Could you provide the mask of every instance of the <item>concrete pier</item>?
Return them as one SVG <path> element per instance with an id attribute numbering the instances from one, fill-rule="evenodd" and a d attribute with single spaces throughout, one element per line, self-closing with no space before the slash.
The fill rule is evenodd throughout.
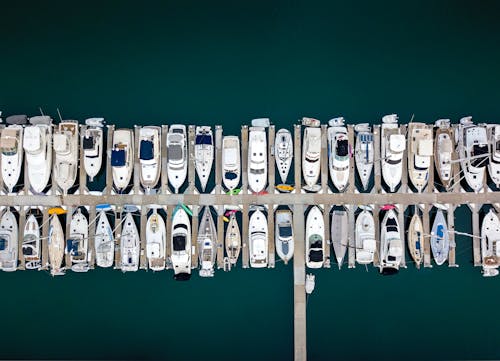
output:
<path id="1" fill-rule="evenodd" d="M 424 267 L 432 267 L 432 260 L 430 242 L 430 218 L 429 214 L 430 210 L 430 205 L 426 205 L 422 210 L 423 216 L 422 214 L 423 231 L 424 235 L 423 239 L 424 243 L 424 256 L 423 263 Z"/>
<path id="2" fill-rule="evenodd" d="M 173 205 L 169 205 L 171 206 L 167 206 L 165 222 L 166 230 L 166 269 L 172 269 L 171 255 L 172 254 L 171 227 L 173 213 L 174 207 Z"/>
<path id="3" fill-rule="evenodd" d="M 111 157 L 110 153 L 107 153 L 105 159 L 104 157 L 106 164 L 106 185 L 105 192 L 102 193 L 104 193 L 110 195 L 113 188 L 112 172 L 111 161 Z M 111 152 L 113 145 L 112 141 L 113 139 L 114 129 L 114 125 L 108 125 L 107 140 L 107 152 Z"/>
<path id="4" fill-rule="evenodd" d="M 307 360 L 306 325 L 306 304 L 305 281 L 305 228 L 304 219 L 305 217 L 303 205 L 295 205 L 293 212 L 293 225 L 295 237 L 295 250 L 293 259 L 294 283 L 294 361 L 303 361 Z"/>
<path id="5" fill-rule="evenodd" d="M 89 207 L 89 228 L 88 232 L 89 236 L 88 245 L 88 258 L 89 268 L 94 270 L 96 258 L 95 241 L 96 221 L 97 223 L 96 216 L 96 208 L 94 207 Z"/>
<path id="6" fill-rule="evenodd" d="M 449 232 L 449 242 L 450 246 L 448 260 L 449 267 L 459 267 L 456 263 L 456 246 L 455 233 L 454 216 L 455 206 L 450 204 L 448 205 L 447 220 Z"/>
<path id="7" fill-rule="evenodd" d="M 48 247 L 48 238 L 49 222 L 49 217 L 47 208 L 42 208 L 42 231 L 41 233 L 42 237 L 41 244 L 42 248 L 41 261 L 42 268 L 43 270 L 47 270 L 49 266 Z"/>
<path id="8" fill-rule="evenodd" d="M 347 207 L 348 221 L 348 243 L 347 241 L 348 247 L 348 268 L 355 268 L 356 260 L 355 255 L 356 255 L 355 232 L 355 206 L 351 205 Z"/>
<path id="9" fill-rule="evenodd" d="M 122 222 L 122 218 L 121 207 L 116 207 L 115 212 L 115 233 L 114 231 L 115 239 L 115 269 L 121 269 L 121 238 Z"/>
<path id="10" fill-rule="evenodd" d="M 161 194 L 168 194 L 168 174 L 167 170 L 168 166 L 167 149 L 166 143 L 167 144 L 168 125 L 162 125 L 161 136 L 161 169 L 162 169 L 160 178 L 161 184 Z"/>
<path id="11" fill-rule="evenodd" d="M 148 214 L 147 216 L 148 209 L 145 205 L 141 207 L 140 218 L 140 230 L 139 228 L 140 236 L 140 269 L 143 270 L 147 270 L 148 268 L 148 263 L 146 249 L 146 245 L 147 241 L 146 236 L 146 229 Z"/>
<path id="12" fill-rule="evenodd" d="M 191 234 L 192 238 L 191 243 L 192 248 L 191 255 L 191 268 L 198 268 L 198 242 L 199 220 L 199 215 L 200 207 L 195 205 L 191 207 L 192 213 Z"/>
<path id="13" fill-rule="evenodd" d="M 374 147 L 374 166 L 373 170 L 374 174 L 374 183 L 373 192 L 380 193 L 382 188 L 381 181 L 381 147 L 380 137 L 381 135 L 381 129 L 380 125 L 373 125 Z"/>
<path id="14" fill-rule="evenodd" d="M 80 194 L 83 194 L 87 189 L 87 177 L 84 165 L 84 153 L 80 148 L 79 157 L 79 190 Z M 84 136 L 87 126 L 85 125 L 80 125 L 80 143 L 78 144 L 83 144 L 83 140 Z"/>
<path id="15" fill-rule="evenodd" d="M 26 218 L 26 211 L 25 207 L 20 207 L 19 214 L 18 238 L 18 269 L 20 270 L 24 270 L 25 268 L 25 260 L 23 255 L 22 248 L 24 237 L 24 230 Z"/>
<path id="16" fill-rule="evenodd" d="M 482 265 L 481 259 L 480 238 L 480 230 L 479 213 L 480 205 L 473 203 L 467 204 L 471 210 L 472 214 L 472 230 L 473 238 L 472 236 L 473 248 L 473 261 L 475 268 Z"/>

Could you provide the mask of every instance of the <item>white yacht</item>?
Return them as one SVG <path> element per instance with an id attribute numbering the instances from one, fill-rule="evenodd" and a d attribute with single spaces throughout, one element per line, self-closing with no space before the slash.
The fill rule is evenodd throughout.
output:
<path id="1" fill-rule="evenodd" d="M 305 234 L 306 246 L 306 265 L 310 268 L 320 268 L 323 266 L 325 259 L 325 235 L 323 215 L 321 209 L 317 206 L 312 207 L 307 215 L 306 222 L 306 230 Z"/>
<path id="2" fill-rule="evenodd" d="M 53 169 L 53 179 L 64 194 L 67 194 L 69 189 L 75 184 L 78 168 L 78 122 L 74 121 L 62 121 L 55 130 L 53 137 L 53 147 L 55 154 Z"/>
<path id="3" fill-rule="evenodd" d="M 390 275 L 398 272 L 403 253 L 402 241 L 400 231 L 400 226 L 398 222 L 397 215 L 393 208 L 386 212 L 381 224 L 380 247 L 380 264 L 379 268 L 381 273 L 384 275 Z"/>
<path id="4" fill-rule="evenodd" d="M 0 220 L 0 270 L 8 272 L 15 271 L 17 270 L 18 250 L 18 225 L 14 214 L 10 210 L 6 210 L 3 214 Z"/>
<path id="5" fill-rule="evenodd" d="M 118 129 L 113 132 L 113 148 L 111 152 L 111 157 L 112 175 L 114 186 L 118 193 L 123 193 L 129 185 L 134 167 L 134 138 L 133 131 L 129 129 Z"/>
<path id="6" fill-rule="evenodd" d="M 238 185 L 240 181 L 241 172 L 240 153 L 240 142 L 238 136 L 224 136 L 222 144 L 222 158 L 223 182 L 226 188 L 230 191 L 234 190 Z"/>
<path id="7" fill-rule="evenodd" d="M 14 188 L 17 184 L 20 176 L 23 165 L 23 148 L 22 144 L 23 138 L 23 129 L 22 125 L 16 125 L 9 125 L 1 131 L 0 141 L 2 176 L 3 182 L 9 193 L 13 192 Z"/>
<path id="8" fill-rule="evenodd" d="M 491 208 L 485 216 L 483 220 L 481 231 L 481 251 L 483 271 L 483 276 L 486 277 L 497 276 L 499 273 L 498 269 L 500 264 L 500 222 L 497 214 Z"/>
<path id="9" fill-rule="evenodd" d="M 331 240 L 339 269 L 341 268 L 346 252 L 348 245 L 348 218 L 347 211 L 344 209 L 340 210 L 335 210 L 332 212 L 331 225 Z"/>
<path id="10" fill-rule="evenodd" d="M 171 260 L 174 271 L 174 279 L 181 281 L 190 279 L 191 273 L 191 226 L 189 217 L 185 210 L 180 207 L 175 213 L 172 220 L 171 239 L 171 247 L 172 251 Z"/>
<path id="11" fill-rule="evenodd" d="M 257 127 L 251 127 L 249 131 L 248 160 L 248 186 L 253 193 L 259 193 L 265 190 L 267 183 L 267 146 L 266 133 L 264 128 Z"/>
<path id="12" fill-rule="evenodd" d="M 328 129 L 328 149 L 329 171 L 333 184 L 339 192 L 345 191 L 349 180 L 349 160 L 350 152 L 348 139 L 347 128 L 344 124 L 344 118 L 340 117 L 329 120 L 330 127 Z"/>
<path id="13" fill-rule="evenodd" d="M 421 193 L 427 184 L 429 176 L 429 169 L 431 162 L 431 158 L 433 154 L 433 132 L 432 128 L 423 123 L 411 122 L 408 126 L 408 171 L 410 180 L 416 189 L 418 193 Z"/>
<path id="14" fill-rule="evenodd" d="M 104 118 L 90 118 L 85 121 L 87 126 L 84 132 L 82 140 L 83 160 L 83 165 L 90 182 L 95 178 L 102 168 L 103 150 L 103 124 Z"/>
<path id="15" fill-rule="evenodd" d="M 161 149 L 160 145 L 161 133 L 161 128 L 154 126 L 145 126 L 139 129 L 139 156 L 140 170 L 139 175 L 141 186 L 149 193 L 158 183 L 161 172 Z"/>
<path id="16" fill-rule="evenodd" d="M 200 266 L 199 275 L 202 277 L 214 277 L 214 270 L 217 254 L 217 232 L 213 218 L 211 214 L 210 207 L 206 206 L 202 215 L 200 222 L 197 240 L 197 246 Z"/>
<path id="17" fill-rule="evenodd" d="M 213 163 L 214 155 L 214 142 L 212 130 L 209 126 L 196 126 L 196 133 L 194 149 L 195 155 L 195 166 L 200 182 L 202 192 L 204 192 L 206 188 L 211 172 Z"/>
<path id="18" fill-rule="evenodd" d="M 447 228 L 447 224 L 442 210 L 438 208 L 435 218 L 431 232 L 431 236 L 430 241 L 431 248 L 434 259 L 437 265 L 442 265 L 447 260 L 449 251 L 449 233 Z"/>
<path id="19" fill-rule="evenodd" d="M 71 270 L 75 272 L 87 272 L 89 269 L 89 264 L 88 260 L 89 256 L 88 241 L 88 221 L 85 215 L 81 211 L 79 207 L 73 215 L 70 224 L 70 234 L 68 238 L 66 252 L 69 254 L 71 262 Z"/>
<path id="20" fill-rule="evenodd" d="M 236 217 L 233 212 L 230 217 L 226 232 L 225 240 L 226 252 L 228 258 L 231 265 L 235 265 L 238 260 L 241 248 L 241 236 L 240 231 Z"/>
<path id="21" fill-rule="evenodd" d="M 29 118 L 31 125 L 24 128 L 23 143 L 27 165 L 25 172 L 27 172 L 31 190 L 35 193 L 42 193 L 47 186 L 50 178 L 52 163 L 52 119 L 48 116 L 37 116 Z"/>
<path id="22" fill-rule="evenodd" d="M 321 128 L 306 127 L 304 131 L 302 153 L 302 169 L 303 175 L 306 185 L 304 188 L 312 191 L 316 191 L 318 179 L 320 174 L 321 142 Z"/>
<path id="23" fill-rule="evenodd" d="M 161 271 L 165 269 L 166 257 L 166 227 L 164 221 L 155 208 L 152 213 L 148 218 L 146 225 L 146 253 L 150 270 Z"/>
<path id="24" fill-rule="evenodd" d="M 391 115 L 387 115 L 382 118 L 381 135 L 381 161 L 382 175 L 385 182 L 389 188 L 390 192 L 394 192 L 401 181 L 402 175 L 402 160 L 406 146 L 405 136 L 402 134 L 398 124 L 398 119 L 397 115 L 393 114 Z"/>
<path id="25" fill-rule="evenodd" d="M 187 150 L 186 129 L 185 125 L 178 124 L 170 125 L 167 137 L 167 156 L 168 160 L 167 169 L 168 179 L 173 188 L 175 193 L 177 193 L 186 180 L 187 172 L 187 167 L 188 157 Z"/>
<path id="26" fill-rule="evenodd" d="M 489 156 L 489 150 L 486 127 L 482 125 L 473 125 L 471 117 L 465 117 L 460 120 L 458 132 L 458 149 L 461 166 L 466 182 L 472 189 L 476 193 L 480 191 L 483 187 L 484 178 Z"/>
<path id="27" fill-rule="evenodd" d="M 250 267 L 259 268 L 267 267 L 268 263 L 268 228 L 266 215 L 261 210 L 256 210 L 251 216 L 249 222 L 249 237 L 250 263 Z"/>
<path id="28" fill-rule="evenodd" d="M 294 252 L 294 237 L 292 223 L 293 223 L 292 216 L 292 212 L 289 210 L 277 210 L 275 213 L 275 243 L 276 251 L 279 257 L 283 260 L 286 265 L 293 256 Z"/>
<path id="29" fill-rule="evenodd" d="M 95 246 L 96 262 L 97 266 L 105 268 L 112 266 L 114 261 L 114 250 L 115 243 L 113 232 L 105 210 L 100 210 L 96 223 L 95 238 Z"/>
<path id="30" fill-rule="evenodd" d="M 369 185 L 370 180 L 373 169 L 374 157 L 374 138 L 372 130 L 368 123 L 361 123 L 363 124 L 358 124 L 353 128 L 356 132 L 355 157 L 356 168 L 364 190 L 367 190 Z"/>
<path id="31" fill-rule="evenodd" d="M 418 269 L 423 261 L 424 253 L 424 236 L 423 225 L 422 221 L 420 217 L 416 212 L 411 219 L 410 224 L 408 230 L 407 236 L 408 248 L 413 259 Z"/>
<path id="32" fill-rule="evenodd" d="M 65 252 L 65 241 L 63 229 L 57 214 L 53 214 L 51 218 L 49 226 L 48 241 L 48 252 L 50 267 L 50 271 L 52 276 L 61 275 L 65 275 L 65 268 L 62 266 Z"/>
<path id="33" fill-rule="evenodd" d="M 123 273 L 129 271 L 134 272 L 138 270 L 139 266 L 140 244 L 140 239 L 137 227 L 134 220 L 131 212 L 126 212 L 125 218 L 122 225 L 121 240 L 121 263 L 120 267 Z"/>
<path id="34" fill-rule="evenodd" d="M 356 220 L 355 229 L 356 258 L 356 260 L 359 264 L 369 264 L 373 262 L 374 258 L 374 254 L 376 250 L 375 229 L 375 225 L 373 215 L 371 211 L 364 209 L 358 216 Z"/>
<path id="35" fill-rule="evenodd" d="M 453 128 L 451 127 L 449 119 L 440 119 L 435 122 L 436 130 L 434 148 L 434 157 L 436 170 L 442 185 L 448 190 L 453 179 L 452 155 L 455 150 L 455 142 Z"/>
<path id="36" fill-rule="evenodd" d="M 293 157 L 293 143 L 291 133 L 286 129 L 283 128 L 278 130 L 276 134 L 275 141 L 275 147 L 274 152 L 276 164 L 282 183 L 286 184 L 288 175 L 290 170 Z"/>
<path id="37" fill-rule="evenodd" d="M 500 187 L 500 125 L 490 125 L 488 129 L 489 143 L 490 151 L 489 149 L 490 157 L 488 167 L 489 174 L 492 180 L 495 184 L 497 188 Z"/>
<path id="38" fill-rule="evenodd" d="M 39 269 L 41 266 L 41 250 L 40 227 L 38 222 L 34 214 L 30 214 L 27 219 L 25 223 L 24 231 L 23 236 L 22 251 L 26 269 Z"/>

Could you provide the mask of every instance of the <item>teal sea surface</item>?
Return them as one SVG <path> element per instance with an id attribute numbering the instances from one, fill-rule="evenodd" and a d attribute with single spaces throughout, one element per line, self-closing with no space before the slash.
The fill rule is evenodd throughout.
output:
<path id="1" fill-rule="evenodd" d="M 397 113 L 404 124 L 415 114 L 415 121 L 432 122 L 440 118 L 451 118 L 455 123 L 466 114 L 481 122 L 500 122 L 500 3 L 496 1 L 393 1 L 371 2 L 309 1 L 116 1 L 98 2 L 37 1 L 11 2 L 2 6 L 0 105 L 3 115 L 20 114 L 36 115 L 39 107 L 55 118 L 58 107 L 65 118 L 82 119 L 100 115 L 120 127 L 173 123 L 223 125 L 225 134 L 239 134 L 241 125 L 257 117 L 270 117 L 277 126 L 291 128 L 298 118 L 309 115 L 325 121 L 341 114 L 349 123 L 378 122 L 384 114 Z M 182 360 L 289 360 L 293 358 L 293 267 L 278 263 L 276 269 L 233 269 L 230 273 L 217 272 L 214 279 L 201 279 L 194 274 L 190 282 L 174 282 L 171 272 L 126 273 L 100 268 L 86 274 L 68 273 L 65 277 L 53 278 L 44 272 L 1 273 L 0 359 L 159 359 Z M 307 304 L 308 355 L 310 360 L 379 360 L 499 359 L 500 279 L 485 279 L 472 265 L 471 238 L 457 237 L 457 268 L 439 267 L 417 270 L 411 264 L 394 277 L 381 277 L 375 268 L 326 269 L 316 272 L 316 289 Z M 471 232 L 470 211 L 464 206 L 455 211 L 457 230 Z"/>

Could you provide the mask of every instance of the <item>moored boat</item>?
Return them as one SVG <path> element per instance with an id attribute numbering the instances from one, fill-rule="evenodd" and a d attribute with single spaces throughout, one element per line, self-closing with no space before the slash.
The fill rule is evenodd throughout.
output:
<path id="1" fill-rule="evenodd" d="M 152 213 L 148 218 L 146 225 L 146 254 L 148 261 L 149 268 L 154 271 L 161 271 L 165 269 L 166 259 L 166 229 L 165 222 L 155 208 Z"/>
<path id="2" fill-rule="evenodd" d="M 115 188 L 118 193 L 123 193 L 129 185 L 133 171 L 134 165 L 134 139 L 132 130 L 128 129 L 118 129 L 113 132 L 113 148 L 111 154 L 111 160 L 113 183 Z"/>
<path id="3" fill-rule="evenodd" d="M 214 142 L 212 130 L 209 126 L 197 126 L 196 129 L 195 143 L 194 147 L 195 157 L 195 166 L 199 181 L 200 181 L 201 189 L 204 193 L 211 173 L 213 163 L 214 155 Z"/>
<path id="4" fill-rule="evenodd" d="M 339 192 L 343 192 L 347 187 L 349 176 L 349 165 L 350 149 L 347 132 L 347 128 L 344 124 L 344 118 L 340 117 L 341 118 L 335 118 L 329 121 L 330 126 L 328 129 L 328 148 L 329 170 L 330 177 L 334 186 L 336 187 Z"/>
<path id="5" fill-rule="evenodd" d="M 11 272 L 17 270 L 18 254 L 18 224 L 15 215 L 8 208 L 2 215 L 0 219 L 0 268 L 2 271 Z"/>
<path id="6" fill-rule="evenodd" d="M 225 240 L 226 252 L 229 261 L 232 265 L 236 264 L 239 257 L 240 252 L 241 248 L 241 236 L 240 231 L 236 217 L 234 213 L 230 217 L 226 232 Z"/>
<path id="7" fill-rule="evenodd" d="M 250 261 L 250 266 L 254 268 L 260 268 L 267 267 L 268 263 L 268 229 L 266 216 L 261 210 L 257 210 L 250 216 L 249 225 L 249 239 Z"/>
<path id="8" fill-rule="evenodd" d="M 382 176 L 384 181 L 388 187 L 390 192 L 395 192 L 401 181 L 403 168 L 402 165 L 402 160 L 406 146 L 405 136 L 401 134 L 401 130 L 398 125 L 398 118 L 396 114 L 387 115 L 382 118 L 381 135 L 381 160 Z"/>
<path id="9" fill-rule="evenodd" d="M 400 231 L 400 227 L 395 210 L 390 208 L 385 214 L 381 224 L 380 243 L 380 263 L 379 267 L 380 271 L 383 275 L 390 275 L 398 273 L 403 253 L 402 241 Z"/>
<path id="10" fill-rule="evenodd" d="M 248 186 L 253 193 L 260 193 L 267 187 L 267 172 L 268 168 L 267 161 L 267 146 L 266 133 L 264 128 L 257 127 L 251 127 L 249 130 L 248 155 Z"/>
<path id="11" fill-rule="evenodd" d="M 317 184 L 319 178 L 321 167 L 320 163 L 321 151 L 321 128 L 307 127 L 304 130 L 302 153 L 302 171 L 304 180 L 306 184 L 303 188 L 310 191 L 318 191 L 319 187 Z"/>
<path id="12" fill-rule="evenodd" d="M 59 219 L 57 214 L 52 214 L 49 226 L 48 241 L 48 252 L 50 268 L 50 272 L 52 276 L 61 275 L 65 275 L 65 269 L 62 264 L 65 252 L 65 241 L 64 234 L 61 223 Z"/>
<path id="13" fill-rule="evenodd" d="M 87 127 L 84 132 L 82 140 L 83 160 L 83 165 L 86 173 L 89 178 L 89 181 L 93 181 L 94 177 L 99 173 L 102 167 L 103 149 L 103 124 L 104 118 L 90 118 L 85 121 Z"/>
<path id="14" fill-rule="evenodd" d="M 217 232 L 213 218 L 209 206 L 206 206 L 201 217 L 198 234 L 197 244 L 200 268 L 199 273 L 201 277 L 214 277 L 214 270 L 217 254 Z"/>
<path id="15" fill-rule="evenodd" d="M 241 170 L 240 155 L 240 142 L 238 136 L 223 136 L 222 162 L 222 166 L 223 174 L 222 179 L 225 187 L 230 191 L 234 190 L 238 185 L 240 181 Z"/>
<path id="16" fill-rule="evenodd" d="M 500 186 L 500 125 L 491 125 L 488 127 L 489 147 L 489 155 L 490 157 L 488 167 L 489 174 L 492 180 L 495 184 L 498 189 Z"/>
<path id="17" fill-rule="evenodd" d="M 114 261 L 114 240 L 113 229 L 112 229 L 105 210 L 100 210 L 96 223 L 95 238 L 95 246 L 96 262 L 97 266 L 105 268 L 112 266 Z"/>
<path id="18" fill-rule="evenodd" d="M 363 189 L 367 191 L 373 169 L 374 155 L 374 139 L 372 130 L 368 123 L 364 123 L 362 124 L 358 124 L 353 128 L 356 132 L 355 157 L 356 168 L 362 184 Z"/>
<path id="19" fill-rule="evenodd" d="M 294 239 L 292 223 L 292 212 L 289 210 L 277 210 L 275 213 L 275 243 L 276 251 L 279 257 L 287 264 L 289 260 L 293 257 L 294 249 Z"/>
<path id="20" fill-rule="evenodd" d="M 306 240 L 306 265 L 310 268 L 320 268 L 323 266 L 325 259 L 325 251 L 326 245 L 323 215 L 321 209 L 317 206 L 313 206 L 307 214 L 306 223 L 305 242 Z"/>
<path id="21" fill-rule="evenodd" d="M 80 208 L 78 208 L 72 217 L 70 224 L 70 233 L 67 242 L 66 252 L 70 255 L 71 270 L 75 272 L 87 272 L 89 269 L 89 264 L 88 259 L 89 255 L 88 242 L 88 221 L 85 215 L 82 213 Z"/>
<path id="22" fill-rule="evenodd" d="M 443 211 L 440 209 L 438 209 L 434 221 L 431 233 L 431 238 L 430 243 L 433 256 L 435 261 L 437 265 L 441 265 L 447 260 L 449 251 L 449 235 L 446 220 Z"/>
<path id="23" fill-rule="evenodd" d="M 422 221 L 416 210 L 416 212 L 411 219 L 408 230 L 407 237 L 408 247 L 410 254 L 416 265 L 418 269 L 423 261 L 424 253 L 424 236 L 423 225 Z"/>
<path id="24" fill-rule="evenodd" d="M 185 125 L 179 124 L 174 124 L 169 127 L 169 130 L 167 136 L 167 168 L 168 180 L 174 189 L 174 192 L 177 193 L 186 180 L 187 172 L 187 164 L 188 160 L 187 147 L 186 129 Z"/>
<path id="25" fill-rule="evenodd" d="M 171 250 L 172 248 L 171 260 L 174 271 L 174 279 L 180 281 L 189 280 L 191 275 L 191 225 L 189 217 L 185 210 L 179 207 L 173 216 L 171 227 Z"/>
<path id="26" fill-rule="evenodd" d="M 500 255 L 500 222 L 497 214 L 491 208 L 484 218 L 481 227 L 481 253 L 483 272 L 483 277 L 490 277 L 499 275 Z"/>
<path id="27" fill-rule="evenodd" d="M 348 217 L 347 212 L 344 208 L 340 210 L 335 210 L 332 212 L 331 223 L 331 240 L 339 269 L 341 268 L 346 252 L 348 244 Z"/>
<path id="28" fill-rule="evenodd" d="M 63 194 L 67 194 L 70 188 L 74 186 L 78 168 L 78 122 L 69 120 L 67 121 L 61 121 L 53 135 L 53 147 L 55 154 L 53 168 L 53 179 L 61 190 Z"/>
<path id="29" fill-rule="evenodd" d="M 134 220 L 131 212 L 124 212 L 126 213 L 122 227 L 122 231 L 120 240 L 121 252 L 121 256 L 120 269 L 124 272 L 134 272 L 138 270 L 139 266 L 140 244 L 140 240 L 138 230 Z"/>
<path id="30" fill-rule="evenodd" d="M 360 264 L 369 264 L 373 262 L 374 258 L 374 254 L 376 249 L 375 230 L 375 225 L 373 215 L 371 211 L 364 209 L 358 216 L 356 220 L 355 227 L 356 260 Z"/>
<path id="31" fill-rule="evenodd" d="M 290 170 L 293 157 L 293 143 L 291 133 L 286 129 L 283 128 L 278 130 L 276 134 L 275 141 L 275 148 L 274 152 L 276 164 L 280 178 L 282 183 L 286 184 L 287 178 Z"/>
<path id="32" fill-rule="evenodd" d="M 409 178 L 411 182 L 416 189 L 418 193 L 422 192 L 427 184 L 429 176 L 429 169 L 434 149 L 433 148 L 433 133 L 432 128 L 423 123 L 412 122 L 408 126 L 408 166 Z"/>
<path id="33" fill-rule="evenodd" d="M 38 221 L 34 214 L 30 214 L 27 219 L 25 223 L 23 237 L 22 251 L 25 263 L 25 269 L 39 269 L 41 266 L 41 250 L 40 227 Z"/>
<path id="34" fill-rule="evenodd" d="M 23 163 L 23 148 L 22 144 L 23 138 L 23 129 L 22 125 L 10 125 L 1 130 L 0 143 L 2 175 L 3 182 L 9 193 L 12 193 L 19 180 Z"/>
<path id="35" fill-rule="evenodd" d="M 451 127 L 449 119 L 438 119 L 435 124 L 437 128 L 436 130 L 434 146 L 434 154 L 435 166 L 441 183 L 445 189 L 449 189 L 453 178 L 452 155 L 455 150 L 455 140 L 453 128 Z"/>
<path id="36" fill-rule="evenodd" d="M 140 165 L 139 170 L 139 176 L 141 185 L 145 190 L 146 192 L 150 192 L 158 183 L 161 172 L 161 148 L 160 144 L 161 134 L 161 128 L 154 126 L 146 126 L 139 129 L 139 161 Z"/>

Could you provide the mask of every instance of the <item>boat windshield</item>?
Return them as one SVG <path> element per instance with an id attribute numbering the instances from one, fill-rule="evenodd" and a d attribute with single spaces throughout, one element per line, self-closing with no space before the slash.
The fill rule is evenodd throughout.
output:
<path id="1" fill-rule="evenodd" d="M 386 226 L 387 232 L 398 232 L 397 221 L 393 218 L 389 218 L 386 223 Z"/>
<path id="2" fill-rule="evenodd" d="M 348 140 L 344 139 L 337 142 L 337 153 L 339 157 L 345 157 L 347 156 L 349 151 Z"/>
<path id="3" fill-rule="evenodd" d="M 121 167 L 125 166 L 126 162 L 126 157 L 125 150 L 121 149 L 116 149 L 118 150 L 112 150 L 111 161 L 111 165 L 115 167 Z"/>
<path id="4" fill-rule="evenodd" d="M 154 157 L 154 146 L 152 141 L 148 140 L 141 140 L 140 147 L 140 159 L 143 160 L 152 160 Z"/>
<path id="5" fill-rule="evenodd" d="M 487 165 L 489 161 L 487 157 L 485 156 L 487 156 L 489 152 L 488 147 L 487 145 L 477 145 L 477 144 L 473 146 L 472 152 L 472 156 L 477 157 L 479 158 L 470 159 L 472 160 L 470 162 L 472 166 L 477 167 L 483 167 Z M 480 157 L 483 156 L 485 157 Z"/>
<path id="6" fill-rule="evenodd" d="M 323 260 L 323 251 L 321 250 L 310 250 L 309 255 L 309 260 L 312 262 L 322 262 Z"/>
<path id="7" fill-rule="evenodd" d="M 279 229 L 279 236 L 284 238 L 288 238 L 292 236 L 292 230 L 291 226 L 287 225 L 285 226 L 280 226 Z"/>
<path id="8" fill-rule="evenodd" d="M 211 135 L 207 134 L 201 134 L 196 136 L 195 144 L 198 145 L 212 145 L 212 139 Z"/>
<path id="9" fill-rule="evenodd" d="M 250 171 L 250 173 L 255 174 L 263 174 L 265 173 L 265 169 L 264 168 L 262 169 L 255 169 L 251 168 Z"/>
<path id="10" fill-rule="evenodd" d="M 237 178 L 238 175 L 236 173 L 232 172 L 226 172 L 225 174 L 225 178 L 229 180 L 233 180 Z"/>
<path id="11" fill-rule="evenodd" d="M 173 238 L 173 247 L 174 251 L 184 251 L 186 248 L 186 236 L 182 234 L 178 235 L 174 235 Z"/>

